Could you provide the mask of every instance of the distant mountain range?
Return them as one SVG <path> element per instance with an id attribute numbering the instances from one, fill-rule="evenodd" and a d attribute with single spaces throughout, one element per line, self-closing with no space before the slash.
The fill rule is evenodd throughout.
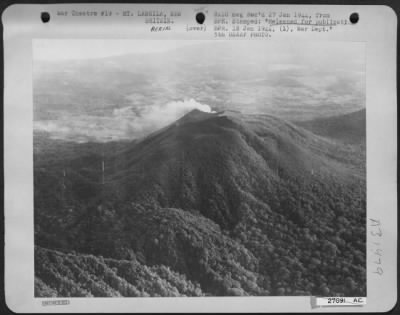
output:
<path id="1" fill-rule="evenodd" d="M 319 135 L 343 141 L 347 143 L 361 144 L 365 144 L 366 138 L 366 110 L 363 109 L 358 111 L 343 115 L 339 115 L 331 117 L 311 120 L 310 121 L 298 122 L 297 124 Z"/>
<path id="2" fill-rule="evenodd" d="M 361 109 L 365 103 L 365 79 L 364 64 L 349 57 L 337 63 L 321 62 L 328 58 L 324 53 L 314 58 L 300 58 L 301 51 L 295 54 L 279 54 L 264 43 L 255 41 L 244 45 L 238 42 L 213 42 L 200 45 L 190 45 L 161 53 L 136 53 L 98 59 L 46 61 L 35 60 L 33 66 L 34 127 L 39 131 L 50 130 L 64 140 L 74 140 L 99 141 L 101 132 L 110 134 L 119 139 L 140 138 L 149 132 L 135 129 L 144 115 L 152 109 L 164 108 L 168 102 L 181 101 L 192 99 L 199 103 L 208 105 L 217 111 L 232 109 L 238 110 L 246 114 L 258 113 L 269 114 L 288 120 L 303 121 L 343 114 Z M 128 120 L 125 116 L 117 115 L 121 110 L 130 115 Z"/>
<path id="3" fill-rule="evenodd" d="M 345 116 L 294 124 L 270 115 L 246 115 L 233 111 L 206 113 L 194 110 L 175 122 L 143 138 L 134 141 L 80 144 L 49 139 L 45 133 L 36 134 L 34 139 L 35 157 L 35 265 L 36 275 L 35 291 L 37 296 L 114 296 L 287 295 L 328 295 L 365 296 L 366 285 L 365 262 L 365 147 L 358 144 L 365 140 L 365 110 Z"/>

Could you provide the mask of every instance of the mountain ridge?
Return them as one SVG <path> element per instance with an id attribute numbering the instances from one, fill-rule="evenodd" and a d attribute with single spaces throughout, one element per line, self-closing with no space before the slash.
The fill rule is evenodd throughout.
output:
<path id="1" fill-rule="evenodd" d="M 339 294 L 362 295 L 364 291 L 365 259 L 362 249 L 365 244 L 365 173 L 363 157 L 352 154 L 358 147 L 343 148 L 338 144 L 315 135 L 291 123 L 269 115 L 258 116 L 224 112 L 208 113 L 193 111 L 166 127 L 138 141 L 124 143 L 115 150 L 115 146 L 94 146 L 92 151 L 75 151 L 78 155 L 51 162 L 41 162 L 35 170 L 35 244 L 48 249 L 64 248 L 77 251 L 81 255 L 91 254 L 120 260 L 138 259 L 141 264 L 148 266 L 167 266 L 194 283 L 199 283 L 202 293 L 214 295 L 266 295 Z M 335 277 L 328 277 L 331 264 L 336 264 L 343 272 Z M 347 255 L 353 255 L 354 263 L 348 264 Z M 344 285 L 346 277 L 352 278 L 349 285 Z M 100 171 L 103 160 L 105 167 L 104 174 Z M 42 156 L 47 150 L 38 150 Z"/>
<path id="2" fill-rule="evenodd" d="M 366 108 L 360 110 L 345 114 L 322 118 L 301 122 L 296 122 L 296 124 L 317 134 L 326 137 L 352 144 L 361 144 L 365 145 L 366 137 Z"/>

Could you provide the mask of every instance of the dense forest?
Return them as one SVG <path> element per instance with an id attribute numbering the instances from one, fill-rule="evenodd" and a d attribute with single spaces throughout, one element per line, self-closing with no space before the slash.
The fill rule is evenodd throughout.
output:
<path id="1" fill-rule="evenodd" d="M 338 115 L 326 118 L 321 118 L 305 121 L 297 122 L 297 124 L 311 131 L 316 134 L 323 136 L 327 136 L 331 138 L 339 140 L 345 143 L 358 144 L 365 143 L 366 131 L 366 110 L 363 109 L 358 111 L 343 115 Z"/>
<path id="2" fill-rule="evenodd" d="M 269 115 L 246 115 L 236 112 L 205 113 L 194 110 L 172 124 L 139 140 L 98 143 L 77 143 L 51 139 L 45 132 L 34 134 L 35 268 L 35 296 L 216 296 L 285 295 L 366 296 L 366 237 L 365 110 L 343 118 L 336 117 L 325 124 L 318 121 L 295 124 Z M 335 120 L 346 124 L 346 134 L 339 122 L 335 127 Z"/>

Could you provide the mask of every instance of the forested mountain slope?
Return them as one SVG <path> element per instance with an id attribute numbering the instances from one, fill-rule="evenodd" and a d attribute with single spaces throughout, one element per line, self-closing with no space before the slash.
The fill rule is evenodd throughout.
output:
<path id="1" fill-rule="evenodd" d="M 319 295 L 365 295 L 365 161 L 361 146 L 345 145 L 317 135 L 291 123 L 269 115 L 253 116 L 234 112 L 204 113 L 195 110 L 168 126 L 140 140 L 124 142 L 74 144 L 47 139 L 43 134 L 35 136 L 35 229 L 36 259 L 50 260 L 52 264 L 36 264 L 37 294 L 43 296 L 50 294 L 61 296 L 66 295 L 58 283 L 59 275 L 67 278 L 78 294 L 139 296 L 142 291 L 150 295 Z M 155 289 L 145 278 L 138 287 L 138 279 L 129 280 L 129 272 L 119 270 L 128 263 L 155 271 L 155 278 L 161 279 L 163 289 Z M 101 293 L 87 284 L 85 278 L 104 282 Z M 66 264 L 76 265 L 81 278 L 63 269 Z M 177 279 L 172 285 L 160 271 L 166 268 Z M 105 277 L 110 267 L 117 276 Z M 69 149 L 61 155 L 61 147 Z"/>
<path id="2" fill-rule="evenodd" d="M 346 143 L 359 144 L 365 144 L 366 138 L 366 110 L 363 109 L 358 111 L 347 114 L 325 118 L 321 118 L 297 123 L 299 125 L 319 135 L 342 141 Z"/>

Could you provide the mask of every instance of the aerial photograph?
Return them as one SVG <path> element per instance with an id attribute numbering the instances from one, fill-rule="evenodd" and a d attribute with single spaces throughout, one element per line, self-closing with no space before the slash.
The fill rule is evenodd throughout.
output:
<path id="1" fill-rule="evenodd" d="M 35 297 L 190 297 L 227 296 L 366 296 L 366 156 L 365 45 L 359 42 L 290 42 L 259 40 L 219 40 L 35 39 L 33 43 L 33 92 L 34 238 Z"/>

